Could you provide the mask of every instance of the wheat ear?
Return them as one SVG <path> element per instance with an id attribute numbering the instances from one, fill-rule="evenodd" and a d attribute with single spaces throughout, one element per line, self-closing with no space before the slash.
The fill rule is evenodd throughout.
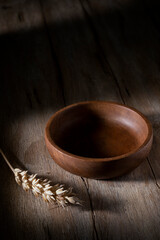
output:
<path id="1" fill-rule="evenodd" d="M 37 178 L 37 174 L 28 174 L 28 171 L 24 171 L 18 168 L 13 168 L 9 161 L 1 149 L 0 148 L 0 152 L 6 162 L 14 174 L 16 182 L 20 185 L 22 186 L 25 191 L 31 190 L 36 197 L 38 196 L 42 196 L 44 200 L 45 201 L 49 203 L 59 204 L 57 205 L 64 207 L 68 204 L 77 204 L 81 205 L 79 200 L 76 196 L 72 191 L 72 188 L 65 189 L 64 186 L 65 185 L 57 184 L 53 186 L 50 183 L 52 182 L 47 179 L 45 179 Z"/>

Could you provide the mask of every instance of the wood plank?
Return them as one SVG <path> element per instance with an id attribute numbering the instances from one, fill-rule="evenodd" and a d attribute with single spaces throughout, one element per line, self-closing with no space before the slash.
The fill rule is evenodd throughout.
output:
<path id="1" fill-rule="evenodd" d="M 114 73 L 120 87 L 123 100 L 129 105 L 135 107 L 144 113 L 151 121 L 153 125 L 155 135 L 153 148 L 151 154 L 151 165 L 154 171 L 158 183 L 159 179 L 160 167 L 158 159 L 160 153 L 157 147 L 160 140 L 158 132 L 159 132 L 159 123 L 160 101 L 159 55 L 160 49 L 159 40 L 159 36 L 148 15 L 145 11 L 144 5 L 138 1 L 131 4 L 128 8 L 119 3 L 115 3 L 110 5 L 99 5 L 99 9 L 110 9 L 112 5 L 112 10 L 114 9 L 113 17 L 110 12 L 108 14 L 97 17 L 93 17 L 93 23 L 98 36 L 98 38 L 108 60 Z M 92 13 L 97 11 L 97 5 L 92 2 Z"/>
<path id="2" fill-rule="evenodd" d="M 112 49 L 112 37 L 117 38 L 116 47 L 121 50 L 120 44 L 125 45 L 125 39 L 122 38 L 118 29 L 119 26 L 117 14 L 112 11 L 106 21 L 105 10 L 110 7 L 105 5 L 103 1 L 99 2 L 89 3 L 95 7 L 93 12 L 84 4 L 81 9 L 77 1 L 63 1 L 56 2 L 56 7 L 54 1 L 48 1 L 42 5 L 48 29 L 57 57 L 62 68 L 64 89 L 65 93 L 65 100 L 67 104 L 77 101 L 89 99 L 95 99 L 114 100 L 122 102 L 121 96 L 127 104 L 138 107 L 139 106 L 133 103 L 139 100 L 139 96 L 134 88 L 130 92 L 133 100 L 129 102 L 122 91 L 122 86 L 117 87 L 117 82 L 120 78 L 116 75 L 114 76 L 111 68 L 108 63 L 108 58 L 111 65 L 111 59 L 118 57 Z M 88 190 L 95 228 L 95 239 L 156 239 L 160 236 L 159 227 L 159 190 L 155 184 L 154 177 L 149 165 L 146 160 L 143 164 L 130 174 L 116 180 L 108 181 L 83 180 Z M 122 56 L 117 63 L 122 72 L 127 71 L 124 67 Z M 129 60 L 134 57 L 133 50 L 130 52 L 130 44 L 128 48 L 125 52 L 126 55 L 129 54 Z M 109 20 L 111 21 L 110 25 L 114 27 L 115 32 L 110 32 L 110 36 L 107 30 Z M 97 36 L 94 26 L 86 11 L 88 11 L 97 29 L 100 29 Z M 54 21 L 59 21 L 61 28 L 54 27 Z M 141 100 L 141 111 L 145 105 L 145 101 Z M 82 16 L 82 9 L 84 15 L 82 20 L 79 16 Z M 137 58 L 136 63 L 139 67 L 139 62 Z M 139 85 L 139 80 L 134 79 Z M 97 15 L 97 9 L 101 10 Z M 60 22 L 60 16 L 63 17 Z M 103 90 L 99 91 L 100 87 Z M 98 22 L 102 19 L 102 22 Z M 120 34 L 120 40 L 118 37 Z"/>
<path id="3" fill-rule="evenodd" d="M 83 200 L 88 201 L 88 197 L 86 189 L 80 177 L 72 176 L 60 168 L 54 163 L 46 150 L 44 139 L 44 128 L 49 116 L 58 109 L 64 106 L 64 102 L 60 78 L 59 68 L 49 42 L 47 32 L 45 28 L 40 6 L 38 1 L 26 1 L 22 4 L 11 5 L 0 9 L 0 57 L 1 99 L 0 103 L 2 112 L 1 117 L 1 145 L 9 154 L 10 160 L 15 155 L 18 160 L 31 172 L 36 173 L 43 177 L 48 177 L 54 183 L 60 182 L 73 187 Z M 41 199 L 37 199 L 30 193 L 25 193 L 15 182 L 13 176 L 1 157 L 0 166 L 0 182 L 1 188 L 0 211 L 0 225 L 1 239 L 93 239 L 93 226 L 92 215 L 87 206 L 85 211 L 78 207 L 69 207 L 65 209 L 48 207 Z"/>
<path id="4" fill-rule="evenodd" d="M 110 6 L 107 6 L 108 2 L 99 3 L 92 1 L 89 6 L 85 3 L 85 9 L 90 16 L 92 27 L 97 36 L 99 43 L 104 51 L 105 55 L 108 60 L 118 82 L 124 102 L 139 109 L 150 118 L 154 125 L 154 117 L 158 121 L 159 117 L 156 115 L 159 111 L 159 80 L 157 79 L 159 70 L 157 65 L 158 61 L 156 53 L 159 49 L 158 38 L 145 13 L 143 15 L 143 7 L 128 5 L 132 8 L 127 8 L 127 4 L 125 9 L 124 5 L 119 3 L 114 4 L 110 2 Z M 151 202 L 149 198 L 147 204 L 144 197 L 143 201 L 150 209 L 150 213 L 145 211 L 146 206 L 141 205 L 140 208 L 136 204 L 135 208 L 138 208 L 142 215 L 133 214 L 133 225 L 130 227 L 130 221 L 126 222 L 123 227 L 127 226 L 124 232 L 128 234 L 122 236 L 125 240 L 131 231 L 133 239 L 137 239 L 138 235 L 141 239 L 158 239 L 160 234 L 158 229 L 159 221 L 160 221 L 159 216 L 160 210 L 157 204 L 159 200 L 158 192 L 160 190 L 154 186 L 154 190 L 157 196 Z M 150 157 L 157 176 L 159 176 L 159 161 L 157 161 L 160 155 L 159 150 L 155 152 L 155 142 Z M 137 185 L 139 192 L 137 196 L 137 201 L 140 200 L 142 192 L 143 184 L 139 187 L 142 180 L 142 173 L 139 168 L 135 171 L 141 176 Z M 147 192 L 152 192 L 153 179 L 146 175 L 147 183 Z M 119 239 L 119 232 L 121 232 L 122 222 L 118 225 L 120 230 L 115 233 L 115 238 Z M 159 141 L 156 134 L 155 138 L 158 140 L 156 144 L 156 150 L 158 147 Z M 145 220 L 145 225 L 141 224 L 143 217 Z M 97 218 L 97 222 L 100 223 L 100 218 Z M 154 132 L 158 131 L 157 125 Z M 159 180 L 158 177 L 156 180 L 156 185 Z M 127 214 L 132 213 L 128 209 Z M 152 217 L 154 211 L 154 220 Z M 148 36 L 152 36 L 148 40 Z M 97 8 L 99 12 L 97 14 Z M 142 166 L 146 169 L 146 166 Z M 143 215 L 145 212 L 146 216 Z"/>

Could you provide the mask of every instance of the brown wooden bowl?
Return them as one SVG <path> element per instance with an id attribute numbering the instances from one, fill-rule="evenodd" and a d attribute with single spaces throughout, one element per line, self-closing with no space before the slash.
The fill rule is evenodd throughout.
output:
<path id="1" fill-rule="evenodd" d="M 45 137 L 46 145 L 51 156 L 57 164 L 66 170 L 74 174 L 89 178 L 103 179 L 107 179 L 119 176 L 131 171 L 132 170 L 137 167 L 148 154 L 151 148 L 153 136 L 151 124 L 141 113 L 134 109 L 117 103 L 100 101 L 90 101 L 86 102 L 82 102 L 71 105 L 60 110 L 53 115 L 48 122 L 45 131 Z"/>

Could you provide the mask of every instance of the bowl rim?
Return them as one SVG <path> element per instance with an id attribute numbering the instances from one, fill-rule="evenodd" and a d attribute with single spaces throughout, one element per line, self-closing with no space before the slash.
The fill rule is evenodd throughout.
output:
<path id="1" fill-rule="evenodd" d="M 64 107 L 54 113 L 49 119 L 46 125 L 45 130 L 45 139 L 47 139 L 52 146 L 59 152 L 65 154 L 63 155 L 69 156 L 72 158 L 77 158 L 83 161 L 98 162 L 104 162 L 118 160 L 125 158 L 131 155 L 136 153 L 145 147 L 152 138 L 153 136 L 153 131 L 152 126 L 150 122 L 141 112 L 136 109 L 132 107 L 127 106 L 123 104 L 111 101 L 93 100 L 89 101 L 87 101 L 77 102 Z M 97 103 L 108 104 L 117 105 L 125 108 L 135 112 L 142 117 L 146 124 L 148 129 L 148 133 L 146 138 L 142 145 L 129 152 L 113 157 L 97 158 L 80 156 L 66 151 L 58 146 L 53 140 L 50 134 L 50 126 L 54 118 L 59 114 L 65 110 L 66 110 L 75 106 L 89 104 L 93 103 L 91 104 Z"/>

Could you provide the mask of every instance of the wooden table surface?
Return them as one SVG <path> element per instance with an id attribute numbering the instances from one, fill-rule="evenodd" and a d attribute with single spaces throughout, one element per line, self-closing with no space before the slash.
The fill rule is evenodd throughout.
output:
<path id="1" fill-rule="evenodd" d="M 160 1 L 138 0 L 100 0 L 39 0 L 1 0 L 0 5 L 0 65 L 1 97 L 0 101 L 1 111 L 1 146 L 11 161 L 15 164 L 20 164 L 31 172 L 50 179 L 54 183 L 63 183 L 67 186 L 72 186 L 78 195 L 84 202 L 84 207 L 70 206 L 64 209 L 50 207 L 40 198 L 35 198 L 31 193 L 27 193 L 15 183 L 13 175 L 1 156 L 0 159 L 0 231 L 1 239 L 35 239 L 39 240 L 48 239 L 84 239 L 112 239 L 147 240 L 160 239 L 160 13 Z M 44 130 L 47 120 L 55 111 L 69 104 L 84 100 L 98 100 L 109 100 L 121 103 L 137 108 L 149 118 L 154 128 L 154 143 L 149 157 L 136 169 L 130 174 L 113 180 L 101 181 L 82 178 L 68 173 L 55 164 L 46 149 L 44 138 Z"/>

